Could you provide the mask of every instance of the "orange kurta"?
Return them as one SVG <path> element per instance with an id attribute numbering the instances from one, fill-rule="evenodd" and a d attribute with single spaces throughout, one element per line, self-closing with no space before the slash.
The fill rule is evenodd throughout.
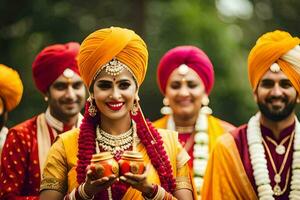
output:
<path id="1" fill-rule="evenodd" d="M 222 200 L 236 200 L 243 199 L 256 200 L 257 198 L 256 194 L 248 178 L 243 166 L 236 144 L 232 135 L 228 133 L 220 137 L 215 146 L 212 152 L 208 163 L 204 180 L 204 183 L 201 194 L 203 199 Z"/>

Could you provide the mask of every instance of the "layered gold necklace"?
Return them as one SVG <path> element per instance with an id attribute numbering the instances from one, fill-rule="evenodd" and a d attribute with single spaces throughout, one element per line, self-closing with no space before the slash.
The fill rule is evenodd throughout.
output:
<path id="1" fill-rule="evenodd" d="M 101 148 L 105 151 L 109 151 L 110 152 L 114 155 L 119 154 L 121 154 L 132 145 L 133 141 L 133 133 L 134 131 L 133 126 L 127 131 L 118 135 L 113 135 L 109 133 L 106 132 L 98 126 L 96 132 L 97 135 L 96 140 Z"/>

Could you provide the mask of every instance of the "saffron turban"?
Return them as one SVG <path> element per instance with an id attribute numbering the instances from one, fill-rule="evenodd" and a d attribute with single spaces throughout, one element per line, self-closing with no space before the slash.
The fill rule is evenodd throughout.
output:
<path id="1" fill-rule="evenodd" d="M 2 64 L 0 64 L 0 96 L 4 101 L 6 109 L 8 112 L 12 110 L 18 105 L 21 100 L 21 99 L 23 92 L 23 87 L 22 82 L 18 73 L 14 70 Z"/>
<path id="2" fill-rule="evenodd" d="M 77 56 L 79 51 L 79 47 L 80 47 L 79 43 L 74 42 L 70 42 L 65 44 L 55 44 L 47 47 L 42 50 L 36 57 L 32 65 L 33 78 L 37 87 L 42 93 L 46 93 L 50 85 L 68 68 L 75 72 L 75 73 L 79 74 L 77 62 Z"/>
<path id="3" fill-rule="evenodd" d="M 134 32 L 130 30 L 123 28 L 115 27 L 111 27 L 95 31 L 85 38 L 80 47 L 80 51 L 78 59 L 79 66 L 79 70 L 82 78 L 86 86 L 90 88 L 93 81 L 96 77 L 98 71 L 102 69 L 102 67 L 114 58 L 126 65 L 130 70 L 133 74 L 136 79 L 138 85 L 140 86 L 144 79 L 146 74 L 148 59 L 148 54 L 147 47 L 144 41 Z"/>
<path id="4" fill-rule="evenodd" d="M 200 49 L 194 46 L 179 46 L 172 49 L 165 53 L 165 55 L 161 59 L 158 66 L 157 75 L 158 84 L 162 93 L 165 94 L 166 86 L 171 73 L 181 65 L 184 64 L 195 71 L 198 75 L 204 84 L 205 90 L 208 96 L 214 84 L 214 73 L 213 66 L 210 60 L 206 54 Z"/>
<path id="5" fill-rule="evenodd" d="M 255 45 L 250 52 L 248 59 L 248 74 L 251 85 L 253 90 L 255 91 L 261 78 L 268 70 L 273 63 L 277 63 L 280 67 L 280 68 L 289 79 L 299 94 L 300 92 L 300 46 L 299 48 L 300 40 L 298 37 L 293 37 L 288 33 L 283 31 L 275 30 L 277 31 L 267 33 L 261 36 L 257 41 Z"/>

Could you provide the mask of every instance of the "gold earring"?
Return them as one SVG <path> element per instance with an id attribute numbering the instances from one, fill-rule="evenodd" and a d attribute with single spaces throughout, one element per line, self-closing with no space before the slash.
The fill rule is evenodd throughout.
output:
<path id="1" fill-rule="evenodd" d="M 134 100 L 133 106 L 131 110 L 131 114 L 134 116 L 136 116 L 138 112 L 139 108 L 138 104 L 138 100 Z"/>
<path id="2" fill-rule="evenodd" d="M 209 106 L 208 108 L 209 103 L 209 99 L 207 95 L 205 95 L 202 99 L 201 101 L 202 105 L 201 109 L 200 110 L 201 113 L 204 114 L 212 114 L 212 110 Z"/>
<path id="3" fill-rule="evenodd" d="M 44 98 L 45 102 L 48 102 L 48 97 L 46 95 Z"/>
<path id="4" fill-rule="evenodd" d="M 97 108 L 93 105 L 93 98 L 94 100 L 93 94 L 90 94 L 90 96 L 87 101 L 90 103 L 88 110 L 89 115 L 92 117 L 96 116 L 97 112 Z"/>
<path id="5" fill-rule="evenodd" d="M 161 114 L 165 115 L 169 115 L 172 114 L 172 110 L 169 106 L 169 99 L 166 97 L 164 97 L 163 101 L 163 105 L 164 105 L 161 109 L 161 111 L 160 109 Z"/>

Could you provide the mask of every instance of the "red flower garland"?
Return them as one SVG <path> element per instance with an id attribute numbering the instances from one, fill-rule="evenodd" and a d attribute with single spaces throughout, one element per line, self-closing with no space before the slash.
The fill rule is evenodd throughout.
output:
<path id="1" fill-rule="evenodd" d="M 90 103 L 87 101 L 85 106 L 85 110 L 84 117 L 81 124 L 78 142 L 78 152 L 77 156 L 78 158 L 76 171 L 77 173 L 77 182 L 80 184 L 84 182 L 86 177 L 86 169 L 89 164 L 93 154 L 95 153 L 96 141 L 95 142 L 96 135 L 95 130 L 97 125 L 100 120 L 100 118 L 98 112 L 97 112 L 96 116 L 92 117 L 89 115 L 88 110 Z"/>
<path id="2" fill-rule="evenodd" d="M 132 119 L 136 122 L 137 130 L 137 134 L 140 139 L 142 143 L 145 147 L 148 155 L 153 165 L 157 171 L 161 182 L 161 186 L 168 192 L 173 193 L 176 186 L 176 182 L 173 176 L 172 168 L 169 159 L 163 146 L 163 141 L 160 135 L 149 120 L 145 120 L 141 110 L 139 109 L 136 116 L 132 115 Z"/>
<path id="3" fill-rule="evenodd" d="M 150 121 L 146 121 L 141 111 L 139 109 L 137 115 L 132 117 L 136 123 L 137 127 L 137 134 L 140 139 L 142 143 L 145 147 L 148 155 L 153 165 L 157 171 L 161 182 L 161 186 L 167 191 L 172 193 L 174 191 L 176 184 L 173 174 L 171 165 L 169 159 L 163 146 L 163 142 L 161 137 L 158 132 L 153 126 Z M 78 142 L 78 159 L 76 171 L 77 171 L 77 182 L 80 184 L 84 182 L 86 174 L 86 169 L 89 164 L 93 154 L 95 153 L 96 141 L 95 143 L 96 133 L 96 127 L 100 120 L 99 111 L 95 117 L 91 117 L 88 113 L 89 102 L 86 102 L 84 118 L 80 127 L 80 130 Z"/>

